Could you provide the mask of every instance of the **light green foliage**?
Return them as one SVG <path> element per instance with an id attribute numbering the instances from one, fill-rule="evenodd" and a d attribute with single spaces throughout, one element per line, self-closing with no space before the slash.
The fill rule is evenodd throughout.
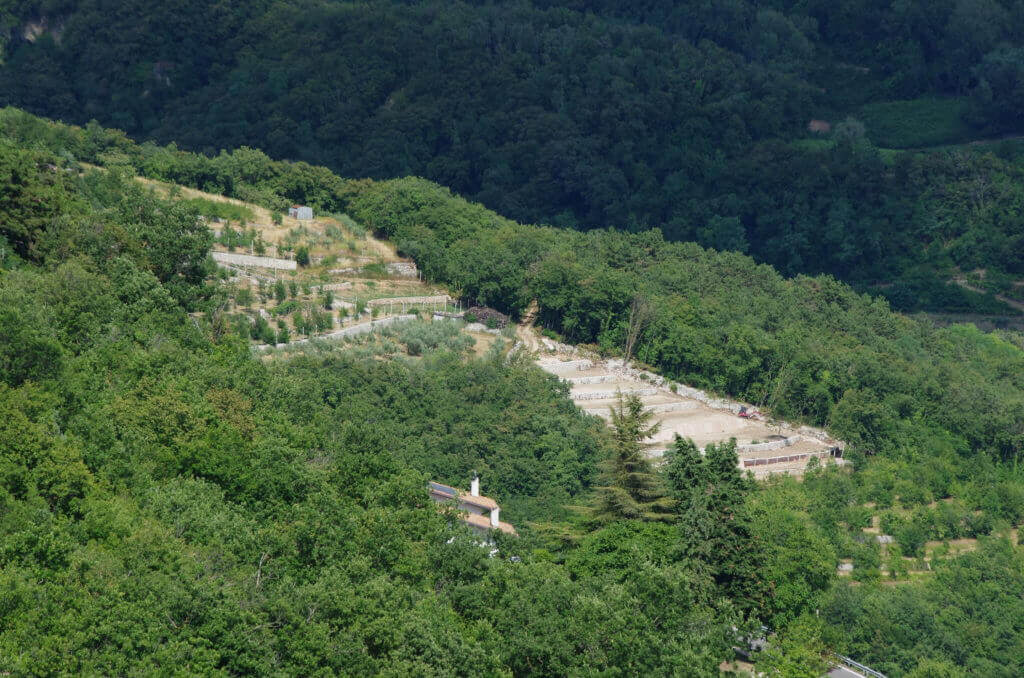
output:
<path id="1" fill-rule="evenodd" d="M 243 224 L 253 221 L 256 214 L 248 207 L 231 202 L 210 200 L 206 198 L 197 197 L 179 200 L 201 215 L 212 218 L 219 218 L 231 222 Z"/>
<path id="2" fill-rule="evenodd" d="M 416 356 L 420 355 L 425 351 L 433 351 L 440 348 L 458 353 L 464 352 L 474 345 L 475 339 L 464 333 L 462 323 L 444 321 L 432 322 L 420 320 L 395 323 L 380 329 L 380 335 L 387 337 L 392 337 L 406 346 L 410 355 Z"/>
<path id="3" fill-rule="evenodd" d="M 177 666 L 202 674 L 418 675 L 713 675 L 737 640 L 730 630 L 770 623 L 778 638 L 765 666 L 793 673 L 812 670 L 824 642 L 809 616 L 819 609 L 829 645 L 895 676 L 919 669 L 996 676 L 1021 674 L 1021 553 L 1005 539 L 982 538 L 977 552 L 933 562 L 933 574 L 910 573 L 895 586 L 874 585 L 882 555 L 860 530 L 870 519 L 863 502 L 877 501 L 905 554 L 922 539 L 1005 531 L 1024 517 L 1020 475 L 1022 362 L 1019 338 L 958 327 L 936 331 L 826 278 L 785 279 L 744 257 L 666 243 L 656 232 L 575 234 L 514 224 L 422 180 L 345 183 L 312 167 L 274 162 L 251 148 L 208 158 L 133 143 L 96 125 L 74 131 L 6 113 L 3 124 L 43 148 L 59 140 L 80 157 L 98 156 L 111 170 L 54 180 L 31 151 L 11 151 L 9 184 L 0 187 L 24 222 L 9 218 L 3 233 L 26 244 L 22 266 L 0 276 L 0 654 L 11 674 L 149 675 Z M 853 443 L 857 472 L 813 468 L 802 483 L 783 479 L 755 489 L 738 475 L 733 444 L 710 446 L 702 458 L 686 440 L 675 443 L 664 474 L 645 467 L 637 448 L 646 427 L 635 407 L 619 416 L 618 436 L 574 407 L 563 384 L 496 343 L 483 359 L 467 360 L 454 326 L 418 326 L 343 343 L 310 342 L 290 357 L 254 358 L 248 340 L 275 341 L 286 331 L 226 310 L 224 290 L 206 283 L 210 234 L 186 206 L 159 199 L 121 173 L 131 163 L 281 208 L 284 195 L 307 194 L 390 236 L 439 282 L 516 314 L 537 298 L 543 321 L 567 340 L 621 347 L 631 302 L 642 291 L 655 308 L 636 355 L 672 376 L 765 403 L 773 412 L 828 424 Z M 423 490 L 428 477 L 463 487 L 475 469 L 521 536 L 498 537 L 499 555 L 492 559 L 456 521 L 440 515 Z M 567 507 L 599 503 L 597 462 L 612 455 L 617 507 L 656 521 L 614 520 L 592 530 Z M 310 299 L 291 299 L 274 310 L 294 314 L 297 331 L 310 334 L 329 326 Z M 847 586 L 833 575 L 838 557 L 854 559 L 862 585 Z M 872 167 L 873 160 L 837 143 L 835 160 Z M 1002 220 L 1013 206 L 1002 199 L 975 206 Z M 403 358 L 402 344 L 419 344 L 423 357 Z M 972 164 L 956 189 L 969 199 Z M 952 195 L 949 218 L 970 204 Z M 832 214 L 836 229 L 857 209 Z M 997 184 L 1012 198 L 1013 176 Z M 49 185 L 57 199 L 39 209 Z"/>
<path id="4" fill-rule="evenodd" d="M 940 661 L 929 659 L 923 659 L 913 670 L 906 674 L 906 678 L 967 678 L 967 672 L 948 661 Z"/>
<path id="5" fill-rule="evenodd" d="M 802 614 L 813 611 L 819 595 L 830 588 L 835 577 L 837 559 L 834 549 L 818 527 L 808 521 L 804 512 L 805 508 L 798 488 L 791 488 L 787 491 L 759 494 L 752 497 L 748 503 L 751 532 L 757 535 L 763 554 L 758 570 L 759 578 L 767 583 L 773 593 L 769 605 L 772 628 L 783 628 Z"/>
<path id="6" fill-rule="evenodd" d="M 75 251 L 79 230 L 62 231 L 46 267 L 27 266 L 0 278 L 5 323 L 0 334 L 0 658 L 11 674 L 151 675 L 175 665 L 188 673 L 270 675 L 550 675 L 612 673 L 715 675 L 727 646 L 728 613 L 719 609 L 709 582 L 680 564 L 640 565 L 626 579 L 604 571 L 573 577 L 561 564 L 529 562 L 531 520 L 564 520 L 565 506 L 587 492 L 606 432 L 602 424 L 580 414 L 565 397 L 565 387 L 525 361 L 496 356 L 470 361 L 444 350 L 417 361 L 382 361 L 328 352 L 263 363 L 235 335 L 287 340 L 287 330 L 273 331 L 262 318 L 224 317 L 221 296 L 185 275 L 166 276 L 168 261 L 132 243 L 188 221 L 151 196 L 127 194 L 120 203 L 115 184 L 87 186 L 105 205 L 89 216 L 95 234 L 108 229 L 127 244 L 116 257 L 103 248 Z M 501 557 L 492 558 L 463 527 L 440 514 L 424 490 L 428 477 L 465 487 L 472 470 L 483 473 L 487 494 L 496 497 L 524 536 L 501 541 Z M 430 345 L 459 344 L 457 324 L 422 325 L 395 332 Z M 182 304 L 214 295 L 204 320 L 190 318 Z M 121 230 L 120 209 L 141 216 L 133 231 Z M 299 307 L 296 321 L 317 323 L 310 309 Z"/>
<path id="7" fill-rule="evenodd" d="M 342 225 L 348 233 L 360 240 L 365 240 L 367 236 L 367 232 L 365 228 L 360 225 L 347 214 L 342 214 L 334 216 Z"/>
<path id="8" fill-rule="evenodd" d="M 1023 634 L 1024 604 L 1016 593 L 1024 586 L 1024 554 L 1004 539 L 985 539 L 978 550 L 955 558 L 933 561 L 934 575 L 896 586 L 865 585 L 858 587 L 840 587 L 828 596 L 821 610 L 822 620 L 833 626 L 835 637 L 842 639 L 839 650 L 889 675 L 954 676 L 1012 676 L 1024 668 L 1024 654 L 1016 641 Z M 881 646 L 876 642 L 879 637 L 887 639 Z"/>
<path id="9" fill-rule="evenodd" d="M 820 678 L 828 669 L 826 658 L 827 652 L 822 639 L 822 630 L 820 621 L 813 617 L 804 616 L 789 625 L 784 633 L 770 640 L 769 647 L 757 661 L 757 670 L 772 678 Z"/>
<path id="10" fill-rule="evenodd" d="M 253 295 L 250 287 L 244 286 L 235 292 L 235 300 L 238 305 L 245 307 L 251 306 L 253 302 Z"/>

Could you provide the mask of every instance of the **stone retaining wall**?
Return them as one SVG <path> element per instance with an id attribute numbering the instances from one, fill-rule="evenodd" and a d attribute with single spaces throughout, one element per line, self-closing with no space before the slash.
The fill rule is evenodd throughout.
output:
<path id="1" fill-rule="evenodd" d="M 614 382 L 619 380 L 618 375 L 595 375 L 597 376 L 574 377 L 563 377 L 563 381 L 564 381 L 570 384 L 596 384 Z"/>
<path id="2" fill-rule="evenodd" d="M 331 283 L 312 286 L 312 289 L 322 292 L 325 291 L 337 291 L 352 288 L 352 282 L 340 282 L 338 283 Z"/>
<path id="3" fill-rule="evenodd" d="M 501 330 L 486 327 L 483 323 L 468 323 L 464 328 L 465 331 L 470 332 L 486 333 L 496 335 L 501 335 Z"/>
<path id="4" fill-rule="evenodd" d="M 221 266 L 226 269 L 231 271 L 236 275 L 231 279 L 236 280 L 240 278 L 245 278 L 257 281 L 257 283 L 262 280 L 263 282 L 272 284 L 276 282 L 276 278 L 255 273 L 243 268 L 221 262 L 220 261 Z"/>
<path id="5" fill-rule="evenodd" d="M 441 295 L 439 296 L 402 297 L 390 298 L 385 298 L 369 300 L 366 304 L 371 307 L 378 306 L 390 306 L 435 304 L 449 304 L 453 299 L 447 295 Z"/>
<path id="6" fill-rule="evenodd" d="M 607 368 L 628 377 L 650 383 L 669 390 L 681 396 L 695 400 L 704 404 L 713 409 L 723 410 L 738 414 L 741 408 L 750 406 L 726 399 L 714 397 L 706 392 L 680 383 L 669 380 L 662 376 L 645 370 L 641 370 L 626 364 L 620 359 L 607 360 Z M 808 426 L 802 426 L 796 431 L 805 438 L 812 438 L 831 446 L 844 447 L 843 443 L 831 437 L 826 431 Z"/>
<path id="7" fill-rule="evenodd" d="M 556 361 L 544 363 L 540 363 L 541 368 L 552 373 L 556 373 L 576 371 L 580 371 L 592 368 L 594 364 L 591 360 L 583 359 L 568 361 Z"/>
<path id="8" fill-rule="evenodd" d="M 419 278 L 419 272 L 415 263 L 409 262 L 393 262 L 386 264 L 385 268 L 388 274 L 396 277 L 411 278 Z"/>
<path id="9" fill-rule="evenodd" d="M 697 409 L 699 405 L 695 402 L 689 401 L 676 401 L 678 402 L 663 403 L 644 406 L 644 411 L 656 414 L 668 413 L 685 411 Z M 606 410 L 610 405 L 603 405 L 595 406 L 591 405 L 589 406 L 580 406 L 583 410 L 591 414 L 597 412 Z"/>
<path id="10" fill-rule="evenodd" d="M 211 255 L 214 260 L 220 263 L 234 264 L 240 266 L 249 266 L 267 268 L 281 270 L 297 270 L 297 261 L 291 260 L 232 253 L 218 252 L 212 252 Z"/>

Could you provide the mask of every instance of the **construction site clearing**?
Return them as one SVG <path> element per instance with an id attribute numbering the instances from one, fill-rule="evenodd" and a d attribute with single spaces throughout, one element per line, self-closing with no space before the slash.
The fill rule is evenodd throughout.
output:
<path id="1" fill-rule="evenodd" d="M 583 357 L 542 357 L 536 363 L 544 370 L 559 377 L 570 386 L 570 396 L 582 411 L 609 420 L 611 409 L 617 405 L 621 396 L 636 395 L 659 426 L 658 431 L 645 442 L 648 457 L 660 459 L 678 436 L 691 439 L 702 450 L 709 444 L 737 440 L 738 466 L 760 480 L 775 474 L 802 475 L 811 459 L 817 459 L 819 464 L 845 464 L 843 457 L 844 444 L 821 430 L 772 420 L 760 414 L 752 406 L 712 397 L 706 393 L 684 385 L 671 383 L 658 375 L 632 368 L 620 360 L 600 361 Z"/>

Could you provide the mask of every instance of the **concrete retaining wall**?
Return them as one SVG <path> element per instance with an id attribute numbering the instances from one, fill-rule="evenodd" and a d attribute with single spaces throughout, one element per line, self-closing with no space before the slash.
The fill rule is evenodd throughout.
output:
<path id="1" fill-rule="evenodd" d="M 645 406 L 644 410 L 655 414 L 698 409 L 698 403 L 690 401 L 679 401 L 677 402 L 672 402 Z"/>
<path id="2" fill-rule="evenodd" d="M 795 435 L 784 439 L 755 444 L 737 446 L 737 454 L 761 452 L 784 448 L 792 445 L 804 439 L 801 435 Z"/>
<path id="3" fill-rule="evenodd" d="M 591 400 L 610 399 L 618 397 L 620 393 L 624 396 L 634 395 L 638 396 L 657 395 L 657 389 L 653 388 L 642 388 L 640 389 L 627 389 L 603 391 L 598 391 L 587 393 L 577 393 L 571 395 L 572 399 L 577 402 Z"/>
<path id="4" fill-rule="evenodd" d="M 263 257 L 241 254 L 218 252 L 212 252 L 211 255 L 214 260 L 220 263 L 234 264 L 240 266 L 249 266 L 283 270 L 297 270 L 297 263 L 293 260 L 279 259 L 268 257 Z"/>

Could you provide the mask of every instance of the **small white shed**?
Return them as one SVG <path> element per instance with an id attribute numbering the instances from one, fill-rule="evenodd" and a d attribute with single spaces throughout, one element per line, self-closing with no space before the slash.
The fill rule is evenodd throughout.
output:
<path id="1" fill-rule="evenodd" d="M 312 208 L 307 206 L 294 205 L 288 209 L 289 216 L 302 220 L 313 220 L 313 213 Z"/>

